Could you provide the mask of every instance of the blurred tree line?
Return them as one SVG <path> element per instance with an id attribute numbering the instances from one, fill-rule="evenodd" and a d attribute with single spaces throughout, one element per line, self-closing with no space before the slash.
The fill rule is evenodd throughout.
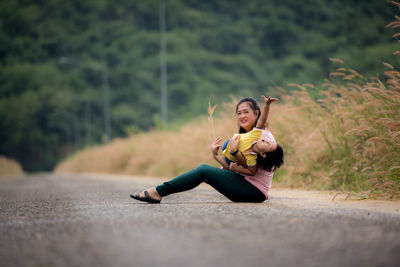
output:
<path id="1" fill-rule="evenodd" d="M 0 3 L 0 154 L 19 160 L 26 171 L 50 170 L 61 158 L 77 149 L 105 142 L 104 93 L 108 87 L 112 138 L 125 136 L 134 131 L 144 131 L 157 126 L 160 121 L 160 65 L 159 0 L 118 0 L 5 0 Z M 384 27 L 393 19 L 394 7 L 387 0 L 268 0 L 166 0 L 168 96 L 168 116 L 171 122 L 183 122 L 199 114 L 205 114 L 209 99 L 214 103 L 228 100 L 230 95 L 258 97 L 262 93 L 273 93 L 272 88 L 294 82 L 320 84 L 331 70 L 329 57 L 340 58 L 363 74 L 374 75 L 382 69 L 382 60 L 394 64 L 391 54 L 397 44 L 391 39 L 392 32 Z"/>

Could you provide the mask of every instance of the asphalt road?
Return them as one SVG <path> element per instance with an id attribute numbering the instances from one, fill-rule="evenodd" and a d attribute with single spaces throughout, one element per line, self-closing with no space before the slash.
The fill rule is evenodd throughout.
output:
<path id="1" fill-rule="evenodd" d="M 145 183 L 154 183 L 153 179 L 141 182 L 136 179 L 113 179 L 100 176 L 82 176 L 43 174 L 20 179 L 0 179 L 0 266 L 135 266 L 139 267 L 156 266 L 313 266 L 400 266 L 400 214 L 356 208 L 339 208 L 333 205 L 320 205 L 295 199 L 290 196 L 272 197 L 270 201 L 261 204 L 233 203 L 215 191 L 205 187 L 163 198 L 162 204 L 156 205 L 138 202 L 129 198 L 129 194 L 145 188 Z"/>

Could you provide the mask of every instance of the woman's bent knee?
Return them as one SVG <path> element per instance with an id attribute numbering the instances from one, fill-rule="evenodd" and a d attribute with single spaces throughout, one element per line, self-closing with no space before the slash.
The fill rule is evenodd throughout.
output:
<path id="1" fill-rule="evenodd" d="M 214 168 L 210 165 L 206 164 L 201 164 L 195 169 L 197 169 L 202 172 L 209 170 L 210 168 Z"/>

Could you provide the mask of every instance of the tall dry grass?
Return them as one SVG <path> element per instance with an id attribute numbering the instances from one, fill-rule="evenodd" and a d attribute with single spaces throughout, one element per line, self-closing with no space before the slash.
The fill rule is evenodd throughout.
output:
<path id="1" fill-rule="evenodd" d="M 313 100 L 307 91 L 306 86 L 296 85 L 300 90 L 289 96 L 282 96 L 286 103 L 280 107 L 284 113 L 275 123 L 277 139 L 282 141 L 287 153 L 288 162 L 286 166 L 287 174 L 283 183 L 290 186 L 299 186 L 326 189 L 337 189 L 347 192 L 353 192 L 353 196 L 360 198 L 372 198 L 376 197 L 391 198 L 399 198 L 400 192 L 400 73 L 393 68 L 386 72 L 387 79 L 382 81 L 377 78 L 367 79 L 354 70 L 339 67 L 325 83 L 326 89 L 318 101 Z"/>
<path id="2" fill-rule="evenodd" d="M 365 192 L 360 196 L 372 197 L 386 196 L 390 198 L 398 197 L 400 193 L 400 81 L 400 73 L 391 66 L 385 63 L 390 69 L 383 74 L 387 77 L 381 80 L 377 78 L 368 79 L 361 76 L 356 71 L 343 68 L 337 70 L 345 74 L 342 79 L 346 81 L 343 85 L 339 85 L 333 81 L 327 81 L 328 90 L 325 98 L 320 101 L 327 116 L 331 115 L 327 127 L 331 134 L 326 131 L 326 139 L 329 149 L 329 158 L 332 162 L 332 169 L 330 175 L 333 186 L 344 189 Z M 326 112 L 330 109 L 334 112 Z"/>
<path id="3" fill-rule="evenodd" d="M 20 176 L 24 174 L 24 173 L 19 163 L 14 160 L 7 158 L 3 156 L 0 156 L 0 177 L 11 176 Z"/>

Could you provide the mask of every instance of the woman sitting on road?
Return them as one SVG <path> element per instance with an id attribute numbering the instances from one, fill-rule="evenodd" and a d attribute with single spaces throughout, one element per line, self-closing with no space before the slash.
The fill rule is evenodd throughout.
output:
<path id="1" fill-rule="evenodd" d="M 269 198 L 269 192 L 274 172 L 278 168 L 283 164 L 283 150 L 279 143 L 274 151 L 266 153 L 265 160 L 269 161 L 267 169 L 257 168 L 256 174 L 252 176 L 246 176 L 233 171 L 236 163 L 230 165 L 230 170 L 219 168 L 205 164 L 201 164 L 196 168 L 160 185 L 148 189 L 139 193 L 132 194 L 131 197 L 138 200 L 153 203 L 160 203 L 161 199 L 168 195 L 193 189 L 203 182 L 208 184 L 233 202 L 263 202 Z M 261 113 L 260 109 L 256 101 L 252 98 L 243 98 L 238 103 L 236 107 L 236 116 L 239 127 L 239 133 L 245 133 L 251 131 L 256 125 Z M 240 156 L 241 152 L 235 155 L 235 161 L 244 164 L 243 157 Z M 238 143 L 239 139 L 232 139 L 230 143 L 234 148 Z M 214 141 L 211 147 L 214 157 L 216 145 Z"/>
<path id="2" fill-rule="evenodd" d="M 221 164 L 223 168 L 232 170 L 244 175 L 248 175 L 252 176 L 256 174 L 258 167 L 269 170 L 271 169 L 270 160 L 266 158 L 267 154 L 277 149 L 277 144 L 271 132 L 267 129 L 266 125 L 268 114 L 269 114 L 270 104 L 278 100 L 279 99 L 262 96 L 265 104 L 255 127 L 250 132 L 239 134 L 235 134 L 232 138 L 227 140 L 222 147 L 223 151 L 223 155 L 219 155 L 218 151 L 221 146 L 219 144 L 222 140 L 221 138 L 217 138 L 211 146 L 211 150 L 213 154 L 214 159 Z M 236 159 L 239 157 L 240 160 Z"/>

